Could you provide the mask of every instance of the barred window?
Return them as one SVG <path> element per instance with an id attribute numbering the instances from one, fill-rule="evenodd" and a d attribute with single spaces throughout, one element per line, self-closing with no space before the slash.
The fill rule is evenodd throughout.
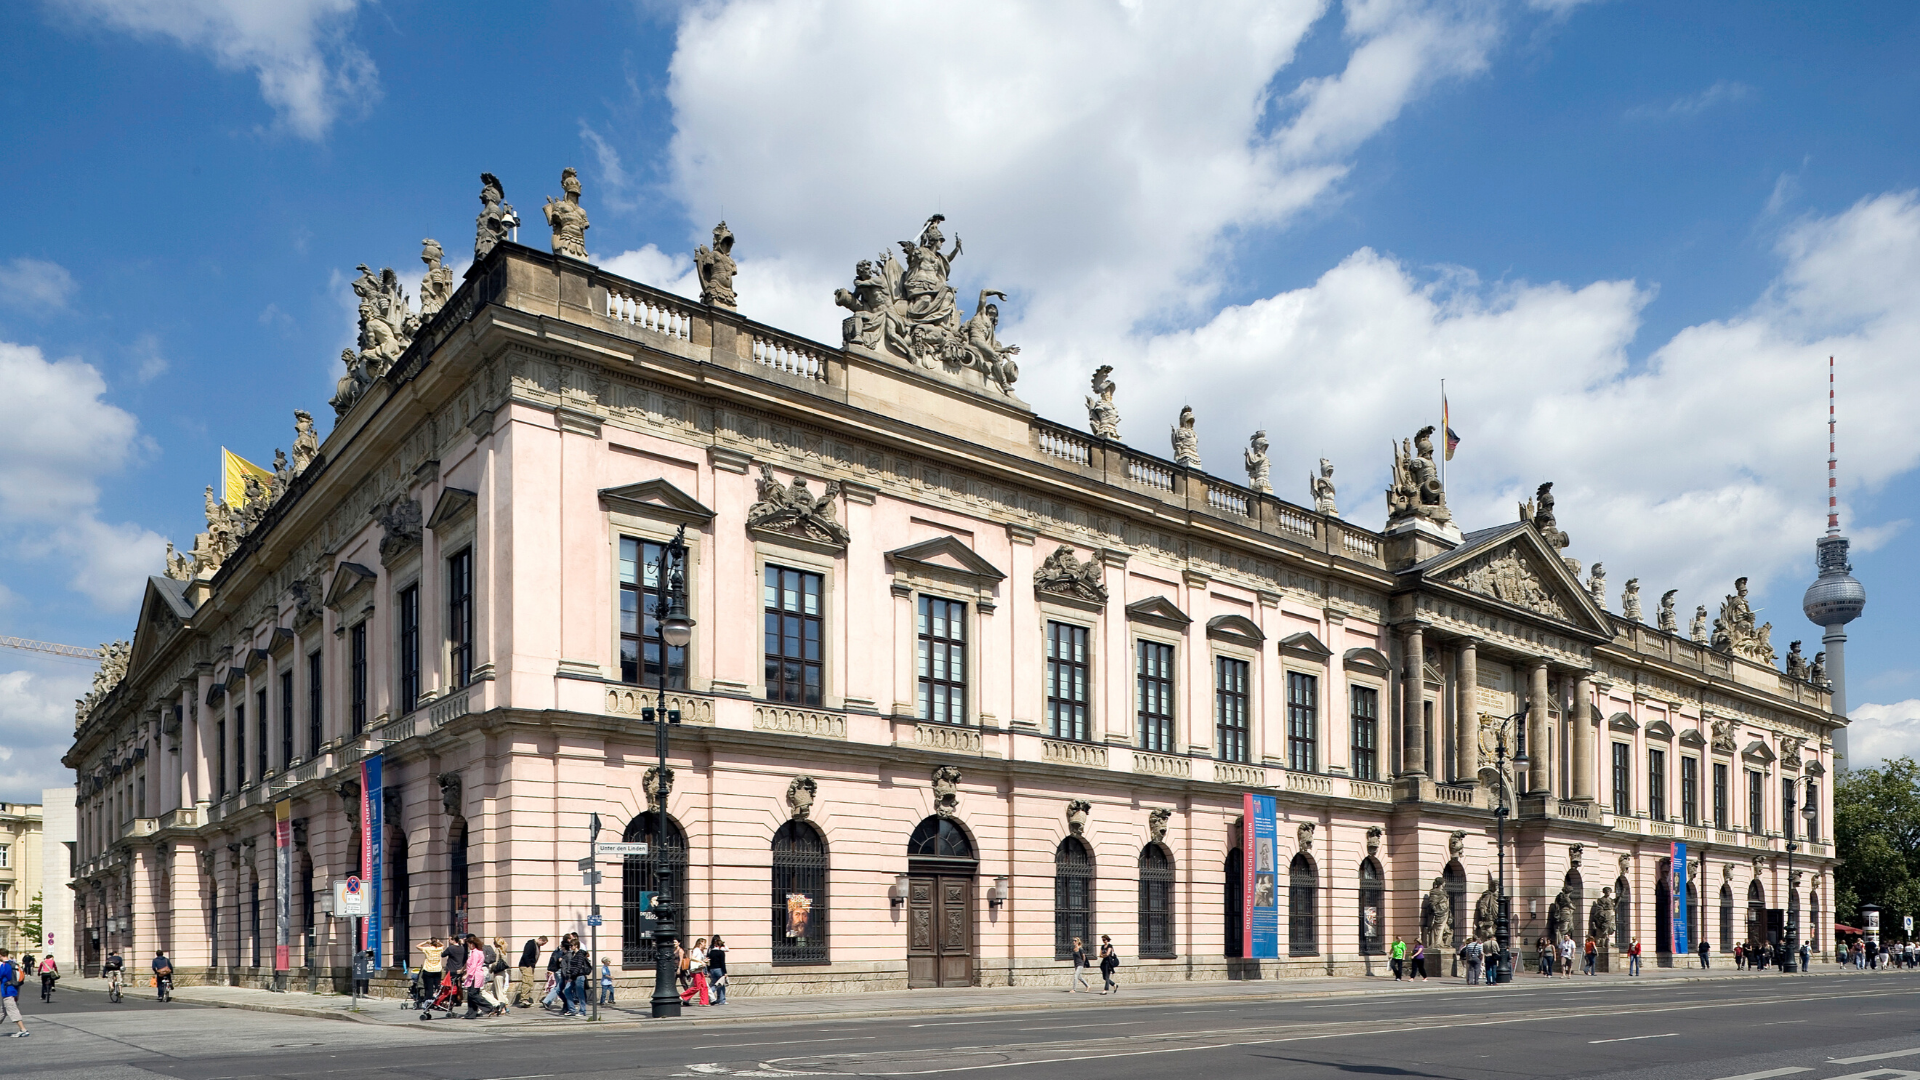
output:
<path id="1" fill-rule="evenodd" d="M 1141 748 L 1152 752 L 1171 753 L 1174 749 L 1174 646 L 1146 640 L 1136 640 L 1136 704 Z"/>
<path id="2" fill-rule="evenodd" d="M 1229 851 L 1223 867 L 1224 885 L 1223 902 L 1223 913 L 1225 926 L 1224 955 L 1229 958 L 1244 957 L 1244 860 L 1242 850 L 1237 847 Z"/>
<path id="3" fill-rule="evenodd" d="M 1350 686 L 1350 703 L 1352 743 L 1352 765 L 1354 778 L 1373 782 L 1379 780 L 1378 690 L 1372 687 Z"/>
<path id="4" fill-rule="evenodd" d="M 1049 735 L 1057 739 L 1086 740 L 1091 738 L 1089 707 L 1089 671 L 1088 628 L 1050 620 L 1047 625 L 1046 702 Z"/>
<path id="5" fill-rule="evenodd" d="M 764 571 L 765 675 L 767 700 L 814 706 L 822 705 L 824 670 L 823 576 L 816 573 L 768 565 Z"/>
<path id="6" fill-rule="evenodd" d="M 1309 674 L 1288 673 L 1287 732 L 1288 769 L 1309 773 L 1315 769 L 1317 744 L 1317 677 Z"/>
<path id="7" fill-rule="evenodd" d="M 653 969 L 655 961 L 654 942 L 640 937 L 643 927 L 640 917 L 644 900 L 659 892 L 661 871 L 665 870 L 670 877 L 673 894 L 684 913 L 687 884 L 687 837 L 680 825 L 669 816 L 666 822 L 665 843 L 657 842 L 661 816 L 657 811 L 638 813 L 626 826 L 621 839 L 625 842 L 646 842 L 649 846 L 649 854 L 624 856 L 622 871 L 622 965 L 624 969 Z"/>
<path id="8" fill-rule="evenodd" d="M 1378 955 L 1384 952 L 1384 893 L 1382 868 L 1376 859 L 1369 857 L 1360 864 L 1358 894 L 1359 904 L 1358 934 L 1361 952 L 1366 955 Z"/>
<path id="9" fill-rule="evenodd" d="M 967 720 L 966 605 L 959 602 L 921 594 L 918 604 L 919 715 L 922 720 L 962 725 Z"/>
<path id="10" fill-rule="evenodd" d="M 1074 937 L 1090 946 L 1092 936 L 1094 863 L 1091 852 L 1083 841 L 1076 837 L 1068 836 L 1062 840 L 1056 851 L 1055 864 L 1055 946 L 1056 960 L 1071 959 Z"/>
<path id="11" fill-rule="evenodd" d="M 1288 910 L 1289 936 L 1289 955 L 1296 957 L 1317 955 L 1317 875 L 1311 861 L 1303 854 L 1297 853 L 1290 862 Z"/>
<path id="12" fill-rule="evenodd" d="M 684 689 L 686 685 L 686 648 L 666 648 L 661 633 L 660 617 L 654 609 L 663 544 L 624 536 L 620 540 L 620 603 L 621 637 L 620 647 L 621 681 L 634 684 L 658 687 L 661 676 L 662 652 L 665 647 L 667 685 L 673 689 Z M 776 573 L 769 567 L 769 585 Z"/>
<path id="13" fill-rule="evenodd" d="M 1173 958 L 1176 954 L 1173 932 L 1173 914 L 1175 873 L 1173 858 L 1164 845 L 1151 842 L 1142 850 L 1139 861 L 1139 889 L 1138 944 L 1139 956 L 1149 958 Z"/>
<path id="14" fill-rule="evenodd" d="M 823 837 L 812 824 L 792 819 L 778 830 L 772 843 L 772 959 L 774 963 L 828 963 L 828 847 Z"/>

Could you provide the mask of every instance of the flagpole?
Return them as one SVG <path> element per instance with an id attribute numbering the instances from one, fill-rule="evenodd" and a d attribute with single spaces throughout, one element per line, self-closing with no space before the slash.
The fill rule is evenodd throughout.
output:
<path id="1" fill-rule="evenodd" d="M 1440 472 L 1441 488 L 1445 489 L 1445 481 L 1446 461 L 1449 455 L 1446 451 L 1450 434 L 1450 418 L 1447 414 L 1447 402 L 1445 392 L 1445 381 L 1443 377 L 1441 381 L 1442 397 L 1442 427 L 1440 443 L 1442 448 L 1440 466 Z"/>

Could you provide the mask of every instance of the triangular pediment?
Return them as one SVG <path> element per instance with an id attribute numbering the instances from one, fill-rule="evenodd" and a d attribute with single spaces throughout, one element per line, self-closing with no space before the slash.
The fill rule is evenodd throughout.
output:
<path id="1" fill-rule="evenodd" d="M 1753 740 L 1742 752 L 1742 756 L 1749 760 L 1765 764 L 1769 764 L 1777 760 L 1776 755 L 1764 740 Z"/>
<path id="2" fill-rule="evenodd" d="M 1410 568 L 1406 573 L 1416 574 L 1421 582 L 1447 586 L 1521 612 L 1571 626 L 1597 638 L 1612 639 L 1612 629 L 1606 615 L 1566 565 L 1557 551 L 1549 547 L 1530 523 L 1517 522 L 1467 535 L 1462 546 Z"/>
<path id="3" fill-rule="evenodd" d="M 371 586 L 377 578 L 376 573 L 363 565 L 352 562 L 342 562 L 337 566 L 324 602 L 326 606 L 336 611 L 343 611 L 359 593 Z"/>
<path id="4" fill-rule="evenodd" d="M 185 598 L 186 583 L 165 577 L 153 576 L 148 579 L 129 655 L 127 672 L 138 672 L 146 662 L 159 651 L 182 629 L 190 624 L 194 611 Z"/>
<path id="5" fill-rule="evenodd" d="M 474 492 L 463 489 L 450 487 L 443 489 L 426 522 L 426 527 L 437 532 L 449 528 L 472 515 L 477 504 L 477 496 Z"/>
<path id="6" fill-rule="evenodd" d="M 1300 658 L 1320 662 L 1331 656 L 1333 652 L 1312 633 L 1307 631 L 1300 631 L 1282 638 L 1277 644 L 1280 651 Z"/>
<path id="7" fill-rule="evenodd" d="M 703 525 L 715 518 L 715 512 L 666 480 L 658 478 L 628 485 L 599 490 L 602 508 L 636 516 L 655 518 L 677 524 Z"/>
<path id="8" fill-rule="evenodd" d="M 1183 612 L 1168 598 L 1156 595 L 1130 604 L 1125 609 L 1128 620 L 1156 625 L 1175 630 L 1184 630 L 1193 620 Z"/>
<path id="9" fill-rule="evenodd" d="M 919 572 L 947 578 L 960 577 L 979 588 L 987 589 L 1005 579 L 1005 574 L 952 535 L 944 535 L 888 552 L 886 557 L 896 571 Z"/>

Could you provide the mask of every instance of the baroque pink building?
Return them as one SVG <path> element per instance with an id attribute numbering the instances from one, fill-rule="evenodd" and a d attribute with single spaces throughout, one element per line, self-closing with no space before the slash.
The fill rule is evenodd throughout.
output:
<path id="1" fill-rule="evenodd" d="M 255 502 L 213 510 L 194 557 L 151 580 L 122 678 L 85 702 L 68 762 L 80 776 L 77 921 L 86 956 L 167 948 L 184 980 L 345 986 L 347 936 L 321 912 L 329 884 L 360 866 L 358 766 L 377 753 L 385 769 L 384 963 L 396 977 L 394 945 L 467 926 L 491 939 L 587 930 L 588 891 L 578 870 L 591 814 L 655 854 L 605 863 L 599 948 L 632 982 L 651 983 L 651 956 L 633 916 L 660 856 L 684 866 L 684 934 L 728 937 L 734 993 L 1062 980 L 1065 940 L 1111 934 L 1134 981 L 1357 971 L 1397 936 L 1449 943 L 1488 927 L 1495 865 L 1495 723 L 1532 705 L 1508 747 L 1531 752 L 1510 780 L 1506 862 L 1517 946 L 1561 925 L 1581 936 L 1616 894 L 1611 943 L 1671 951 L 1671 843 L 1687 843 L 1693 932 L 1721 948 L 1769 932 L 1769 912 L 1793 907 L 1816 950 L 1830 938 L 1832 710 L 1823 684 L 1776 668 L 1730 598 L 1722 645 L 1606 611 L 1602 589 L 1579 581 L 1547 503 L 1522 520 L 1462 534 L 1413 448 L 1395 468 L 1403 499 L 1381 531 L 1035 415 L 1011 390 L 1018 373 L 981 306 L 966 323 L 927 244 L 861 273 L 842 347 L 829 347 L 605 272 L 588 261 L 492 239 L 485 213 L 477 260 L 460 285 L 431 274 L 417 314 L 393 286 L 363 278 L 363 340 L 337 398 L 338 423 Z M 673 728 L 666 844 L 653 835 L 653 730 L 640 720 L 663 664 L 647 565 L 684 526 L 694 639 L 664 656 Z M 1245 793 L 1273 795 L 1281 822 L 1281 955 L 1245 956 L 1240 818 Z M 275 805 L 290 815 L 287 880 L 276 874 Z M 810 907 L 805 935 L 792 934 L 791 896 Z"/>

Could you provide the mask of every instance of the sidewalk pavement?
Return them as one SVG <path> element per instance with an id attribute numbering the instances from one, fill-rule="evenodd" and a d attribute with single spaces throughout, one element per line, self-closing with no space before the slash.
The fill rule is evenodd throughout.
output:
<path id="1" fill-rule="evenodd" d="M 719 1007 L 686 1006 L 679 1022 L 700 1024 L 884 1018 L 1037 1010 L 1093 999 L 1097 994 L 1064 997 L 1068 974 L 1064 967 L 1059 986 L 929 989 L 810 995 L 736 997 Z M 380 1025 L 427 1027 L 464 1032 L 476 1028 L 533 1031 L 576 1027 L 581 1021 L 540 1009 L 513 1009 L 508 1015 L 467 1023 L 448 1023 L 442 1013 L 428 1026 L 396 998 L 361 998 L 357 1012 L 349 996 L 218 986 L 190 986 L 175 989 L 175 1000 L 196 1005 L 325 1018 Z M 1298 1000 L 1394 993 L 1485 993 L 1489 988 L 1467 986 L 1462 978 L 1436 978 L 1421 982 L 1395 982 L 1382 964 L 1376 977 L 1289 978 L 1280 980 L 1125 983 L 1111 1001 L 1147 1000 L 1160 1004 L 1225 1003 Z M 1699 982 L 1779 978 L 1778 971 L 1758 973 L 1731 967 L 1661 969 L 1648 964 L 1639 978 L 1649 982 Z M 651 1022 L 648 994 L 635 989 L 614 1005 L 601 1005 L 599 1025 L 634 1026 Z M 1536 974 L 1516 971 L 1510 991 L 1582 980 L 1588 976 L 1550 980 Z M 64 979 L 61 989 L 105 993 L 105 979 Z M 1876 975 L 1833 964 L 1817 964 L 1807 976 Z M 150 996 L 154 991 L 143 985 L 126 989 L 128 996 Z M 1606 982 L 1624 981 L 1623 973 L 1591 977 Z"/>

